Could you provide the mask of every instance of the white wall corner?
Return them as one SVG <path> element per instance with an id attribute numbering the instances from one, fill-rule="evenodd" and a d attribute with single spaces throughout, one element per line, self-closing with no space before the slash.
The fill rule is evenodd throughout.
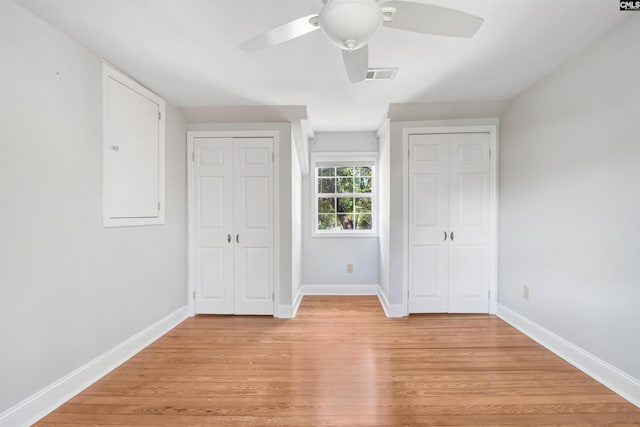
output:
<path id="1" fill-rule="evenodd" d="M 298 120 L 291 123 L 292 136 L 296 147 L 301 173 L 304 176 L 309 175 L 309 139 L 314 137 L 314 132 L 308 120 Z"/>
<path id="2" fill-rule="evenodd" d="M 278 306 L 278 318 L 295 318 L 297 312 L 303 297 L 302 287 L 298 292 L 294 299 L 293 303 L 290 305 L 287 304 Z"/>
<path id="3" fill-rule="evenodd" d="M 302 128 L 304 136 L 305 135 L 307 146 L 308 148 L 308 144 L 309 140 L 314 138 L 315 134 L 315 133 L 313 129 L 309 120 L 302 119 L 300 121 Z"/>
<path id="4" fill-rule="evenodd" d="M 636 406 L 640 408 L 640 380 L 631 376 L 576 345 L 552 332 L 535 322 L 499 303 L 498 307 L 497 316 L 560 357 L 596 380 Z"/>
<path id="5" fill-rule="evenodd" d="M 388 118 L 385 118 L 380 125 L 376 131 L 376 135 L 379 139 L 383 133 L 389 131 L 390 121 Z"/>
<path id="6" fill-rule="evenodd" d="M 408 314 L 406 311 L 406 307 L 402 304 L 390 304 L 382 288 L 379 289 L 378 297 L 382 306 L 386 316 L 390 318 L 406 317 Z"/>
<path id="7" fill-rule="evenodd" d="M 68 400 L 116 368 L 176 326 L 187 318 L 187 305 L 178 309 L 99 356 L 63 377 L 0 414 L 0 427 L 9 427 L 30 426 L 60 406 Z"/>

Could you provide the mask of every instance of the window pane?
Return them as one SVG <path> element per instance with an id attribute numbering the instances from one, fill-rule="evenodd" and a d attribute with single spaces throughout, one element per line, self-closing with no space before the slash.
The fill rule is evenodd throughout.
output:
<path id="1" fill-rule="evenodd" d="M 335 179 L 333 178 L 321 178 L 317 181 L 319 181 L 318 186 L 318 192 L 321 193 L 335 193 Z"/>
<path id="2" fill-rule="evenodd" d="M 337 228 L 336 223 L 336 214 L 319 214 L 318 217 L 317 230 L 333 230 Z"/>
<path id="3" fill-rule="evenodd" d="M 319 198 L 318 201 L 318 213 L 335 213 L 335 198 Z"/>
<path id="4" fill-rule="evenodd" d="M 359 193 L 368 193 L 372 192 L 372 182 L 370 177 L 356 177 L 358 178 L 354 178 L 354 192 Z"/>
<path id="5" fill-rule="evenodd" d="M 333 167 L 328 166 L 332 163 L 321 163 L 315 166 L 316 178 L 316 196 L 317 209 L 315 221 L 317 231 L 332 232 L 348 235 L 350 231 L 373 231 L 373 192 L 375 168 L 369 163 L 363 163 L 356 161 L 352 163 L 339 160 L 342 167 L 337 165 Z"/>
<path id="6" fill-rule="evenodd" d="M 335 176 L 335 168 L 319 168 L 318 176 Z"/>
<path id="7" fill-rule="evenodd" d="M 353 215 L 349 214 L 347 215 L 338 215 L 338 220 L 339 226 L 341 229 L 348 230 L 354 229 L 354 226 Z"/>
<path id="8" fill-rule="evenodd" d="M 355 201 L 355 212 L 358 213 L 371 213 L 372 211 L 372 199 L 368 197 L 363 197 L 361 198 L 356 198 Z"/>
<path id="9" fill-rule="evenodd" d="M 358 176 L 357 177 L 361 176 L 370 177 L 372 176 L 372 172 L 370 167 L 356 167 L 358 168 L 354 168 L 354 176 Z"/>
<path id="10" fill-rule="evenodd" d="M 337 192 L 340 193 L 352 193 L 353 191 L 353 178 L 337 178 Z"/>
<path id="11" fill-rule="evenodd" d="M 353 174 L 352 168 L 351 167 L 347 167 L 345 168 L 337 168 L 337 176 L 352 176 Z"/>
<path id="12" fill-rule="evenodd" d="M 360 215 L 355 215 L 354 225 L 356 229 L 361 230 L 371 230 L 372 228 L 372 219 L 371 214 L 358 214 Z"/>
<path id="13" fill-rule="evenodd" d="M 338 198 L 337 201 L 337 212 L 340 213 L 353 213 L 353 198 Z"/>

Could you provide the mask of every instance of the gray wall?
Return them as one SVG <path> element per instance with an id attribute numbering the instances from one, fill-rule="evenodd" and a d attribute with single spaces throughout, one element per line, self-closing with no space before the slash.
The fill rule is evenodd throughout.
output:
<path id="1" fill-rule="evenodd" d="M 640 16 L 633 16 L 628 22 L 588 48 L 517 97 L 501 118 L 499 302 L 635 377 L 640 378 L 640 86 Z M 523 285 L 530 286 L 530 301 L 523 299 Z"/>
<path id="2" fill-rule="evenodd" d="M 389 104 L 388 119 L 393 122 L 403 122 L 431 120 L 472 119 L 479 117 L 498 117 L 509 106 L 510 100 L 503 100 L 499 101 L 440 102 L 420 103 L 409 103 Z"/>
<path id="3" fill-rule="evenodd" d="M 303 253 L 302 268 L 303 284 L 322 285 L 337 285 L 378 284 L 378 237 L 312 237 L 312 225 L 311 221 L 313 201 L 311 183 L 313 172 L 309 176 L 304 176 L 302 186 L 303 200 L 302 219 Z M 378 148 L 375 132 L 341 132 L 339 133 L 316 133 L 313 142 L 309 144 L 310 152 L 363 152 L 377 152 Z M 346 266 L 349 263 L 353 264 L 353 273 L 346 273 Z"/>
<path id="4" fill-rule="evenodd" d="M 291 123 L 210 123 L 188 123 L 187 131 L 201 131 L 205 130 L 214 131 L 240 130 L 253 131 L 279 131 L 279 141 L 277 149 L 278 163 L 279 194 L 278 207 L 280 220 L 279 225 L 279 238 L 280 250 L 279 256 L 280 274 L 279 301 L 275 302 L 280 305 L 292 305 L 292 299 L 292 191 L 292 174 L 291 170 L 292 140 Z M 207 115 L 202 115 L 205 119 Z"/>
<path id="5" fill-rule="evenodd" d="M 1 78 L 0 116 L 2 120 L 1 138 L 0 227 L 0 355 L 0 413 L 186 304 L 186 219 L 185 124 L 179 113 L 171 107 L 167 108 L 166 174 L 167 190 L 166 225 L 103 229 L 101 222 L 100 98 L 101 76 L 100 59 L 9 0 L 0 2 Z"/>

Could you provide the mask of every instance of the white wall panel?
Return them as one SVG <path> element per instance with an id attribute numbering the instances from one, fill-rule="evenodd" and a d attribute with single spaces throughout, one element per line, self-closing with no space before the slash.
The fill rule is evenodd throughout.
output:
<path id="1" fill-rule="evenodd" d="M 328 285 L 379 284 L 378 267 L 378 256 L 379 248 L 378 237 L 311 237 L 313 196 L 311 189 L 310 176 L 304 176 L 302 184 L 302 229 L 303 245 L 302 268 L 302 284 Z M 374 132 L 346 132 L 342 133 L 316 133 L 314 142 L 310 144 L 310 152 L 328 151 L 333 152 L 376 152 L 378 148 L 377 138 Z M 347 273 L 347 264 L 353 264 L 353 273 Z"/>
<path id="2" fill-rule="evenodd" d="M 170 106 L 167 110 L 167 189 L 166 224 L 153 226 L 112 228 L 102 228 L 100 96 L 101 80 L 100 59 L 12 1 L 0 1 L 1 77 L 0 115 L 3 123 L 0 130 L 2 179 L 0 183 L 0 260 L 2 279 L 0 290 L 0 336 L 2 360 L 0 364 L 0 413 L 122 342 L 186 304 L 186 209 L 185 124 L 180 114 Z"/>
<path id="3" fill-rule="evenodd" d="M 640 94 L 638 80 L 640 73 L 640 16 L 631 16 L 627 23 L 585 50 L 517 97 L 501 118 L 502 128 L 500 163 L 500 303 L 637 379 L 640 375 L 640 147 Z M 530 288 L 529 300 L 522 298 L 525 284 Z"/>

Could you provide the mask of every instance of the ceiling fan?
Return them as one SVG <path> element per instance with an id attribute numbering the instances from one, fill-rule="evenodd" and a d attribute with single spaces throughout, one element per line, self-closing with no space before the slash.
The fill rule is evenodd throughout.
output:
<path id="1" fill-rule="evenodd" d="M 346 70 L 351 82 L 357 82 L 365 79 L 368 67 L 368 42 L 382 25 L 401 30 L 435 35 L 468 38 L 473 36 L 482 24 L 484 19 L 453 9 L 408 1 L 361 0 L 322 0 L 324 4 L 319 14 L 305 16 L 289 22 L 257 36 L 240 45 L 241 49 L 251 52 L 288 41 L 320 29 L 324 32 L 331 42 L 341 49 Z"/>

